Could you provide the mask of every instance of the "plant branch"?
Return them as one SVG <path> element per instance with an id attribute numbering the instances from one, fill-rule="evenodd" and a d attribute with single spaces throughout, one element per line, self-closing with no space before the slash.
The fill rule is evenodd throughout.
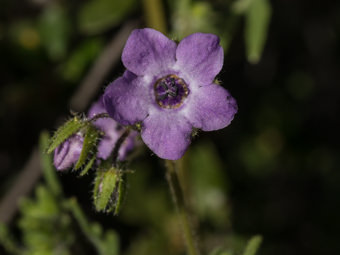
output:
<path id="1" fill-rule="evenodd" d="M 113 163 L 114 166 L 116 166 L 118 161 L 119 151 L 122 145 L 130 133 L 131 129 L 130 128 L 126 128 L 122 135 L 119 138 L 116 143 L 112 153 Z"/>
<path id="2" fill-rule="evenodd" d="M 181 225 L 187 248 L 188 255 L 199 255 L 200 253 L 197 246 L 197 243 L 194 236 L 195 233 L 191 224 L 189 214 L 184 197 L 183 192 L 178 177 L 176 167 L 177 162 L 175 161 L 166 160 L 166 166 L 167 170 L 166 175 L 167 179 L 171 192 L 172 197 L 179 216 L 180 217 Z"/>

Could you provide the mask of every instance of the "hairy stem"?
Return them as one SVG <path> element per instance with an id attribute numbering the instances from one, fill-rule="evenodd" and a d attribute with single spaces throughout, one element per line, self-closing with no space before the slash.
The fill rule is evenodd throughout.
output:
<path id="1" fill-rule="evenodd" d="M 116 166 L 118 161 L 119 151 L 119 150 L 123 143 L 130 133 L 131 129 L 130 128 L 126 128 L 122 135 L 119 138 L 116 143 L 112 153 L 113 163 L 114 166 Z"/>
<path id="2" fill-rule="evenodd" d="M 187 248 L 188 255 L 199 255 L 200 253 L 197 246 L 197 243 L 194 236 L 195 232 L 194 233 L 193 227 L 190 221 L 190 216 L 186 204 L 184 197 L 183 191 L 181 187 L 177 173 L 176 166 L 177 162 L 175 161 L 166 160 L 166 166 L 167 170 L 166 175 L 167 179 L 171 192 L 172 197 L 179 216 L 181 225 Z"/>
<path id="3" fill-rule="evenodd" d="M 97 114 L 93 117 L 90 119 L 89 118 L 89 122 L 93 122 L 101 118 L 110 118 L 110 117 L 108 113 L 100 113 L 98 114 Z"/>

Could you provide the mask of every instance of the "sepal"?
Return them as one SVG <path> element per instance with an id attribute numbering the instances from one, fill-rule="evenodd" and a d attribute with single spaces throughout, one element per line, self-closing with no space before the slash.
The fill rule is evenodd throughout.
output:
<path id="1" fill-rule="evenodd" d="M 83 166 L 86 162 L 89 157 L 90 159 L 90 154 L 95 156 L 97 151 L 97 146 L 100 135 L 100 131 L 96 129 L 93 125 L 90 124 L 86 126 L 85 135 L 82 148 L 79 158 L 74 168 L 76 170 L 77 170 Z M 92 156 L 89 162 L 89 163 L 94 162 L 93 158 Z M 83 170 L 81 175 L 85 174 Z M 88 168 L 88 165 L 87 165 L 84 170 L 86 170 L 86 168 Z M 89 168 L 93 167 L 91 165 L 90 164 Z M 87 172 L 89 169 L 87 169 Z"/>
<path id="2" fill-rule="evenodd" d="M 79 117 L 75 116 L 75 117 L 69 120 L 55 132 L 53 136 L 50 141 L 50 143 L 47 149 L 47 153 L 51 153 L 68 138 L 79 131 L 82 128 L 86 125 L 86 122 L 82 121 Z"/>

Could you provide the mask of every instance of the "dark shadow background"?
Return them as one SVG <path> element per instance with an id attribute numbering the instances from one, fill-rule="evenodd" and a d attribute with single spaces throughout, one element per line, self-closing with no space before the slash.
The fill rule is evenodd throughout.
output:
<path id="1" fill-rule="evenodd" d="M 238 101 L 239 111 L 230 127 L 216 132 L 201 134 L 193 146 L 207 140 L 212 140 L 222 161 L 230 183 L 229 195 L 232 208 L 231 222 L 234 235 L 248 236 L 259 233 L 263 235 L 264 241 L 260 254 L 292 255 L 337 254 L 340 249 L 340 223 L 339 219 L 340 209 L 339 135 L 340 71 L 340 1 L 313 1 L 273 0 L 272 4 L 273 12 L 267 41 L 261 61 L 256 65 L 249 64 L 246 59 L 243 38 L 243 24 L 239 24 L 225 59 L 225 65 L 219 77 L 223 84 Z M 57 116 L 66 115 L 69 111 L 67 103 L 82 77 L 70 81 L 60 75 L 59 68 L 64 62 L 63 58 L 52 60 L 41 46 L 23 46 L 15 33 L 15 24 L 22 20 L 29 23 L 41 12 L 41 6 L 28 2 L 3 0 L 0 9 L 0 132 L 1 136 L 0 151 L 0 194 L 4 194 L 25 163 L 42 129 L 54 130 Z M 108 216 L 95 214 L 87 202 L 89 193 L 86 189 L 92 178 L 81 179 L 72 176 L 62 175 L 63 184 L 67 194 L 75 194 L 92 218 L 106 224 L 110 220 Z M 113 223 L 122 236 L 124 248 L 144 225 L 123 222 L 116 219 Z M 96 37 L 70 33 L 68 38 L 71 49 L 81 41 Z M 123 68 L 121 64 L 105 79 L 103 86 L 123 72 Z M 147 152 L 142 158 L 156 169 L 159 162 Z M 100 35 L 100 40 L 105 41 L 118 30 L 117 26 Z M 150 174 L 155 182 L 164 182 L 162 173 Z M 67 8 L 77 10 L 80 1 L 72 1 Z M 142 15 L 136 10 L 130 17 Z M 75 182 L 78 190 L 72 190 Z M 84 70 L 91 65 L 89 60 Z M 70 17 L 71 24 L 76 22 Z"/>

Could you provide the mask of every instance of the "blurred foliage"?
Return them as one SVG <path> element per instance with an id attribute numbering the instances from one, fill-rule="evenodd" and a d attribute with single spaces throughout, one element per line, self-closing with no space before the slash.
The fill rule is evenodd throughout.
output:
<path id="1" fill-rule="evenodd" d="M 340 51 L 340 4 L 332 1 L 227 0 L 157 0 L 158 8 L 154 1 L 116 0 L 59 1 L 32 0 L 20 2 L 4 0 L 0 9 L 0 112 L 2 140 L 0 150 L 0 193 L 5 194 L 23 165 L 42 128 L 54 129 L 56 117 L 69 112 L 67 102 L 109 40 L 128 19 L 141 20 L 140 25 L 158 28 L 177 40 L 195 32 L 215 33 L 219 35 L 225 51 L 225 66 L 218 78 L 238 101 L 239 111 L 228 129 L 212 133 L 200 134 L 182 160 L 181 177 L 194 213 L 192 219 L 199 229 L 200 245 L 204 254 L 221 255 L 257 254 L 296 255 L 337 254 L 339 247 L 338 199 L 340 192 L 338 119 Z M 164 177 L 164 165 L 148 152 L 138 156 L 127 166 L 135 172 L 127 176 L 126 199 L 122 204 L 121 214 L 117 217 L 103 213 L 95 213 L 91 200 L 91 191 L 94 185 L 91 171 L 81 179 L 75 174 L 56 174 L 49 157 L 43 154 L 44 178 L 30 195 L 21 201 L 19 215 L 7 226 L 0 224 L 0 254 L 172 254 L 185 254 L 181 230 Z M 104 86 L 124 72 L 122 65 L 117 65 L 105 79 Z M 261 248 L 257 250 L 261 240 L 257 233 L 263 237 Z"/>
<path id="2" fill-rule="evenodd" d="M 119 246 L 117 234 L 112 230 L 103 231 L 102 227 L 97 223 L 89 223 L 87 219 L 74 198 L 68 199 L 63 197 L 56 171 L 52 165 L 52 159 L 51 155 L 45 153 L 49 140 L 48 133 L 41 133 L 40 144 L 40 152 L 44 176 L 46 184 L 40 184 L 35 190 L 35 198 L 23 198 L 20 203 L 20 217 L 18 220 L 18 227 L 22 233 L 22 240 L 23 244 L 19 247 L 16 241 L 12 238 L 7 226 L 0 224 L 0 243 L 6 250 L 12 254 L 44 255 L 55 254 L 65 255 L 79 253 L 83 254 L 87 251 L 83 247 L 76 244 L 79 239 L 76 226 L 73 220 L 77 222 L 78 226 L 86 237 L 97 250 L 97 254 L 104 255 L 115 255 L 119 254 Z"/>
<path id="3" fill-rule="evenodd" d="M 71 220 L 70 216 L 62 212 L 62 210 L 53 196 L 45 186 L 38 186 L 36 189 L 36 199 L 26 199 L 22 200 L 20 208 L 22 215 L 18 223 L 23 235 L 23 241 L 25 249 L 24 254 L 71 254 L 68 249 L 74 240 L 75 239 L 71 230 Z"/>
<path id="4" fill-rule="evenodd" d="M 123 19 L 135 9 L 138 2 L 135 0 L 126 0 L 122 1 L 118 0 L 90 0 L 85 3 L 81 8 L 78 17 L 78 24 L 80 31 L 89 34 L 95 34 L 100 33 L 106 30 L 111 27 L 116 25 L 123 21 Z"/>
<path id="5" fill-rule="evenodd" d="M 96 57 L 103 48 L 103 41 L 99 39 L 90 39 L 86 40 L 79 45 L 70 55 L 64 64 L 63 63 L 60 69 L 60 72 L 64 79 L 70 82 L 76 82 L 80 80 L 84 74 L 85 70 Z"/>
<path id="6" fill-rule="evenodd" d="M 267 32 L 271 14 L 271 9 L 269 0 L 253 0 L 245 11 L 246 19 L 245 36 L 245 40 L 247 53 L 248 61 L 252 63 L 257 63 L 261 56 L 264 45 L 266 40 Z"/>
<path id="7" fill-rule="evenodd" d="M 49 56 L 53 60 L 60 60 L 66 56 L 66 55 L 71 34 L 70 19 L 65 10 L 61 5 L 54 4 L 52 3 L 47 6 L 42 13 L 38 21 L 38 29 L 39 27 L 41 41 Z"/>

